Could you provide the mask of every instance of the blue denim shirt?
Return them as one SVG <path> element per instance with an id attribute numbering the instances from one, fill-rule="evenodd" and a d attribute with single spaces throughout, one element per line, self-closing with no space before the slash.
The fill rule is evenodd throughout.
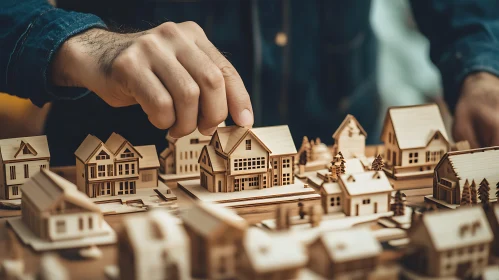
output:
<path id="1" fill-rule="evenodd" d="M 104 140 L 114 131 L 120 133 L 136 145 L 153 143 L 161 150 L 165 145 L 165 132 L 154 128 L 139 107 L 111 108 L 96 96 L 83 89 L 55 87 L 50 82 L 50 64 L 54 54 L 64 41 L 71 36 L 93 27 L 105 28 L 110 25 L 121 24 L 140 29 L 150 28 L 151 24 L 169 20 L 177 22 L 192 20 L 200 24 L 217 47 L 226 53 L 241 75 L 252 97 L 257 125 L 289 124 L 296 142 L 304 135 L 321 137 L 325 142 L 330 142 L 332 133 L 346 113 L 353 113 L 370 133 L 379 114 L 376 80 L 376 42 L 369 23 L 370 0 L 333 1 L 269 0 L 240 1 L 222 0 L 217 1 L 121 0 L 56 1 L 65 10 L 53 8 L 43 0 L 1 0 L 0 8 L 0 91 L 31 99 L 38 106 L 50 101 L 54 103 L 45 128 L 54 155 L 53 164 L 73 164 L 73 153 L 87 134 L 91 133 Z M 431 58 L 442 72 L 445 96 L 452 108 L 456 103 L 461 82 L 468 73 L 480 70 L 498 74 L 499 64 L 494 52 L 499 46 L 496 40 L 499 34 L 499 4 L 492 0 L 413 0 L 412 5 L 416 20 L 431 42 Z M 286 33 L 287 43 L 277 45 L 275 39 L 278 33 Z"/>

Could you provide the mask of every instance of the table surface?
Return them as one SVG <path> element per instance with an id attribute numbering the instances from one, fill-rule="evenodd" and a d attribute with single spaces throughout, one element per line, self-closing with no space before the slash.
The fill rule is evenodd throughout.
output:
<path id="1" fill-rule="evenodd" d="M 117 249 L 116 245 L 98 246 L 104 255 L 99 259 L 89 260 L 81 259 L 78 255 L 76 250 L 61 250 L 57 251 L 60 261 L 70 274 L 70 279 L 107 279 L 104 273 L 104 267 L 117 264 Z M 22 256 L 25 262 L 25 268 L 27 273 L 35 273 L 39 266 L 39 259 L 42 253 L 36 253 L 28 246 L 24 246 L 18 238 L 11 238 L 16 235 L 6 223 L 6 218 L 20 215 L 20 210 L 8 210 L 0 209 L 0 262 L 10 257 L 10 248 L 12 242 L 19 244 L 22 249 Z M 177 202 L 180 209 L 187 207 L 193 203 L 193 199 L 184 192 L 177 188 L 176 182 L 171 182 L 167 184 L 172 190 L 177 197 Z M 139 215 L 143 213 L 128 213 L 130 214 L 109 215 L 103 217 L 115 231 L 120 231 L 123 219 L 135 215 Z M 426 190 L 417 189 L 405 191 L 408 205 L 420 205 L 424 203 L 423 195 Z M 269 219 L 273 217 L 273 213 L 265 212 L 257 212 L 240 215 L 250 223 L 255 223 L 265 219 Z M 71 181 L 74 181 L 75 175 L 75 169 L 73 166 L 67 167 L 50 168 L 52 170 Z M 382 259 L 387 262 L 396 260 L 400 254 L 392 251 L 385 251 L 382 256 Z M 366 153 L 369 156 L 377 151 L 377 147 L 368 147 Z M 373 223 L 373 227 L 378 226 Z"/>

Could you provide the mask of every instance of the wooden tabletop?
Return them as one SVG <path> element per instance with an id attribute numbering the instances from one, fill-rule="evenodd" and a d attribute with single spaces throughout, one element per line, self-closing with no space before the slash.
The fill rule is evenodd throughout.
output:
<path id="1" fill-rule="evenodd" d="M 76 250 L 59 250 L 57 253 L 61 262 L 71 275 L 70 279 L 107 279 L 104 273 L 105 266 L 116 264 L 117 256 L 117 249 L 115 245 L 99 246 L 103 254 L 102 258 L 94 260 L 84 260 L 79 257 Z M 30 247 L 22 245 L 21 241 L 17 238 L 11 238 L 16 235 L 7 233 L 12 230 L 6 223 L 6 217 L 20 216 L 20 210 L 6 210 L 0 209 L 0 262 L 10 257 L 10 248 L 11 242 L 15 242 L 21 246 L 25 263 L 26 272 L 35 273 L 39 266 L 38 262 L 41 254 L 33 251 Z M 176 182 L 167 183 L 177 197 L 177 202 L 180 209 L 188 207 L 194 200 L 181 190 L 177 188 Z M 423 204 L 423 193 L 428 192 L 426 189 L 405 190 L 408 205 L 418 205 Z M 109 215 L 104 217 L 111 227 L 118 232 L 121 228 L 123 219 L 135 215 L 139 215 L 142 213 L 129 213 L 131 214 Z M 273 214 L 268 212 L 253 212 L 246 214 L 240 215 L 250 223 L 255 223 L 265 219 L 272 218 Z M 75 179 L 75 167 L 50 168 L 50 169 L 71 181 Z M 393 260 L 400 256 L 394 252 L 386 252 L 383 256 L 384 259 Z M 369 147 L 368 152 L 372 154 L 378 150 L 374 147 Z"/>

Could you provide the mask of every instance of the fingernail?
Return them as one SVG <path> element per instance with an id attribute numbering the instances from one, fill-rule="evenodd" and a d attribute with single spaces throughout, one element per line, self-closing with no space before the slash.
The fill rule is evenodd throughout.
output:
<path id="1" fill-rule="evenodd" d="M 248 109 L 244 109 L 240 114 L 240 116 L 239 121 L 240 121 L 239 125 L 242 126 L 252 126 L 253 124 L 253 115 Z"/>

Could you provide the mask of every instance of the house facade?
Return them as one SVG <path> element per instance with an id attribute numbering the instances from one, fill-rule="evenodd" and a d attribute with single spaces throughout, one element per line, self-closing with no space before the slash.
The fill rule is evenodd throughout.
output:
<path id="1" fill-rule="evenodd" d="M 154 279 L 177 280 L 184 280 L 191 279 L 190 258 L 190 245 L 186 232 L 173 216 L 165 211 L 155 210 L 141 216 L 133 216 L 125 219 L 123 229 L 118 236 L 118 264 L 120 271 L 121 279 L 126 280 L 145 280 Z"/>
<path id="2" fill-rule="evenodd" d="M 341 212 L 343 209 L 343 203 L 344 198 L 343 193 L 341 188 L 337 182 L 323 182 L 320 187 L 321 203 L 323 210 L 325 214 L 332 213 Z"/>
<path id="3" fill-rule="evenodd" d="M 79 190 L 85 193 L 90 197 L 124 195 L 136 193 L 137 188 L 152 187 L 157 187 L 157 175 L 159 167 L 159 163 L 156 152 L 152 153 L 153 146 L 145 146 L 136 148 L 119 134 L 113 133 L 105 143 L 92 135 L 87 136 L 75 153 L 76 159 L 76 170 L 77 176 L 76 181 Z M 139 150 L 147 152 L 147 156 L 142 155 Z"/>
<path id="4" fill-rule="evenodd" d="M 42 169 L 49 167 L 50 158 L 50 154 L 46 136 L 37 136 L 17 138 L 5 139 L 0 140 L 0 199 L 17 199 L 21 198 L 21 186 L 35 174 Z"/>
<path id="5" fill-rule="evenodd" d="M 464 207 L 456 210 L 448 211 L 442 211 L 431 213 L 426 213 L 422 218 L 408 233 L 410 241 L 410 245 L 416 252 L 413 256 L 413 261 L 408 262 L 414 270 L 432 277 L 451 277 L 468 278 L 476 273 L 480 273 L 488 264 L 488 260 L 492 241 L 494 237 L 482 207 Z"/>
<path id="6" fill-rule="evenodd" d="M 257 128 L 231 127 L 219 127 L 212 137 L 209 144 L 203 148 L 199 157 L 201 186 L 212 192 L 230 192 L 254 189 L 260 189 L 286 185 L 294 183 L 294 166 L 293 157 L 297 154 L 288 126 L 280 126 Z"/>
<path id="7" fill-rule="evenodd" d="M 367 136 L 366 132 L 357 120 L 353 115 L 348 114 L 335 132 L 332 137 L 335 143 L 333 147 L 334 155 L 341 151 L 345 159 L 365 157 L 365 144 Z"/>
<path id="8" fill-rule="evenodd" d="M 385 153 L 384 160 L 386 173 L 395 178 L 407 176 L 415 177 L 422 176 L 431 176 L 435 167 L 438 162 L 450 149 L 449 139 L 437 104 L 425 104 L 425 105 L 398 107 L 389 108 L 386 115 L 381 136 L 381 140 L 385 146 Z"/>
<path id="9" fill-rule="evenodd" d="M 378 258 L 382 251 L 381 246 L 369 229 L 361 228 L 355 228 L 347 230 L 327 232 L 322 234 L 308 246 L 308 251 L 309 259 L 307 267 L 314 272 L 325 279 L 369 279 L 369 275 L 376 267 Z"/>
<path id="10" fill-rule="evenodd" d="M 173 138 L 168 135 L 166 138 L 168 142 L 168 146 L 160 155 L 160 163 L 161 167 L 160 169 L 163 174 L 192 174 L 194 175 L 199 174 L 199 165 L 198 161 L 202 148 L 210 143 L 211 136 L 202 135 L 197 129 L 189 135 L 177 139 Z"/>
<path id="11" fill-rule="evenodd" d="M 387 177 L 383 172 L 375 171 L 367 171 L 367 172 L 351 174 L 344 174 L 340 176 L 338 183 L 342 191 L 343 199 L 343 212 L 348 216 L 354 216 L 365 215 L 388 212 L 390 211 L 390 196 L 393 189 Z"/>
<path id="12" fill-rule="evenodd" d="M 230 210 L 219 205 L 205 203 L 201 201 L 186 211 L 181 212 L 180 215 L 191 244 L 190 260 L 191 266 L 191 275 L 193 278 L 208 279 L 234 279 L 236 276 L 237 262 L 237 257 L 241 249 L 244 234 L 247 228 L 247 222 Z"/>
<path id="13" fill-rule="evenodd" d="M 466 180 L 470 183 L 474 180 L 478 189 L 478 184 L 485 178 L 488 182 L 490 187 L 489 194 L 489 201 L 495 200 L 495 187 L 499 180 L 499 173 L 495 171 L 499 169 L 499 147 L 484 148 L 450 152 L 445 155 L 440 161 L 435 168 L 433 182 L 433 198 L 443 201 L 449 204 L 460 204 L 461 200 L 463 187 Z"/>
<path id="14" fill-rule="evenodd" d="M 32 177 L 23 185 L 23 195 L 21 201 L 22 220 L 27 227 L 36 235 L 41 238 L 52 241 L 76 239 L 92 236 L 106 234 L 103 224 L 103 216 L 99 207 L 89 200 L 89 198 L 78 190 L 75 185 L 47 169 L 43 169 Z"/>

